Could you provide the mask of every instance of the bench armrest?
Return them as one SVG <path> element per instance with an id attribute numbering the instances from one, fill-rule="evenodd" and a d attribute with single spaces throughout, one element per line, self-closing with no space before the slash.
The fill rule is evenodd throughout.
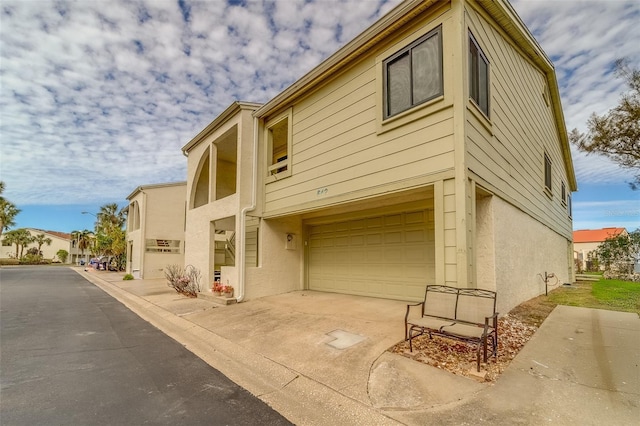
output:
<path id="1" fill-rule="evenodd" d="M 411 308 L 417 306 L 424 305 L 424 302 L 418 302 L 420 303 L 411 304 L 407 304 L 407 307 L 405 317 L 405 323 L 407 322 L 410 311 Z"/>
<path id="2" fill-rule="evenodd" d="M 408 318 L 410 311 L 411 307 L 413 307 L 423 305 L 423 310 L 422 308 L 421 314 L 422 314 L 424 307 L 424 302 L 425 301 L 413 304 L 407 304 L 407 306 L 404 323 L 405 325 L 405 338 L 408 339 Z"/>
<path id="3" fill-rule="evenodd" d="M 492 318 L 493 320 L 493 327 L 496 328 L 497 326 L 497 321 L 499 313 L 497 312 L 496 311 L 493 315 L 486 317 L 485 318 L 485 325 L 488 326 L 489 326 L 489 322 Z"/>
<path id="4" fill-rule="evenodd" d="M 498 317 L 499 313 L 495 312 L 494 314 L 488 317 L 485 317 L 485 325 L 484 330 L 485 328 L 485 334 L 487 333 L 490 326 L 489 321 L 493 319 L 491 327 L 494 329 L 496 338 L 497 340 L 498 332 Z"/>

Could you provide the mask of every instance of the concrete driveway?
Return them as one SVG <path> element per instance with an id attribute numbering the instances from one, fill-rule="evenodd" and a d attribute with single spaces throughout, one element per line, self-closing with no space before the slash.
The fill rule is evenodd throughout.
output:
<path id="1" fill-rule="evenodd" d="M 633 314 L 558 306 L 495 384 L 482 384 L 385 351 L 402 339 L 405 302 L 326 293 L 303 291 L 252 300 L 237 305 L 219 306 L 206 299 L 186 299 L 167 287 L 165 280 L 121 281 L 121 274 L 77 270 L 82 274 L 240 385 L 259 397 L 296 424 L 473 424 L 484 421 L 499 424 L 632 424 L 640 415 L 640 320 Z"/>

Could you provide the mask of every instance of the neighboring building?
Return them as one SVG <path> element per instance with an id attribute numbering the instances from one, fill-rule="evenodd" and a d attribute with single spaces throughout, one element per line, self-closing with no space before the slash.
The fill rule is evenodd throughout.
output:
<path id="1" fill-rule="evenodd" d="M 561 282 L 573 282 L 571 194 L 577 187 L 553 65 L 507 1 L 410 1 L 405 1 L 265 105 L 235 103 L 182 149 L 188 158 L 186 237 L 186 261 L 201 269 L 212 280 L 220 264 L 223 283 L 235 284 L 239 300 L 304 289 L 414 301 L 423 299 L 426 283 L 498 290 L 498 309 L 503 314 L 519 303 L 545 292 L 539 273 L 554 272 Z M 234 245 L 233 261 L 223 250 Z"/>
<path id="2" fill-rule="evenodd" d="M 621 235 L 629 235 L 625 228 L 610 227 L 596 230 L 578 230 L 573 232 L 574 254 L 574 260 L 580 263 L 582 271 L 593 269 L 592 263 L 593 252 L 597 249 L 599 245 L 607 239 Z"/>
<path id="3" fill-rule="evenodd" d="M 185 194 L 186 182 L 146 185 L 138 187 L 127 197 L 129 201 L 127 219 L 127 260 L 126 271 L 136 278 L 144 278 L 148 279 L 164 277 L 164 268 L 170 264 L 184 265 Z"/>
<path id="4" fill-rule="evenodd" d="M 185 263 L 193 265 L 199 269 L 208 283 L 204 288 L 210 288 L 214 279 L 220 279 L 222 283 L 237 287 L 240 277 L 240 270 L 236 265 L 238 253 L 236 247 L 241 246 L 247 263 L 255 266 L 257 257 L 257 219 L 242 214 L 254 203 L 256 188 L 254 181 L 255 173 L 254 122 L 252 114 L 261 105 L 247 102 L 235 102 L 184 147 L 182 152 L 188 157 L 187 178 L 186 246 Z M 240 237 L 247 239 L 246 244 L 236 244 Z"/>
<path id="5" fill-rule="evenodd" d="M 56 256 L 59 250 L 66 250 L 69 254 L 65 263 L 73 263 L 77 261 L 79 251 L 75 249 L 75 241 L 72 240 L 71 234 L 61 232 L 37 229 L 35 228 L 24 228 L 29 232 L 32 237 L 42 234 L 47 238 L 51 239 L 51 245 L 43 244 L 40 249 L 43 259 L 48 259 L 58 263 L 61 260 Z M 0 253 L 0 258 L 15 258 L 16 245 L 7 245 L 4 239 L 5 235 L 3 233 L 2 249 Z M 25 255 L 29 249 L 38 247 L 38 244 L 34 242 L 27 245 L 23 250 L 23 255 Z"/>

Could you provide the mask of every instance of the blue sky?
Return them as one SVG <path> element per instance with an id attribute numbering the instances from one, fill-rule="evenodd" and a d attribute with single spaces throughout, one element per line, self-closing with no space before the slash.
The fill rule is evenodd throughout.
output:
<path id="1" fill-rule="evenodd" d="M 32 227 L 67 232 L 77 229 L 93 229 L 94 217 L 81 211 L 97 212 L 102 204 L 115 202 L 125 206 L 127 197 L 138 185 L 186 180 L 186 160 L 179 150 L 234 100 L 266 102 L 398 4 L 399 0 L 377 0 L 187 1 L 1 1 L 0 6 L 0 179 L 7 184 L 4 196 L 23 210 L 16 218 L 16 227 Z M 633 67 L 640 67 L 640 1 L 546 1 L 518 0 L 512 4 L 556 66 L 567 128 L 585 130 L 585 123 L 592 112 L 603 113 L 615 105 L 626 86 L 612 75 L 612 65 L 618 57 L 627 57 Z M 579 191 L 573 195 L 574 229 L 622 226 L 632 230 L 640 227 L 640 191 L 631 191 L 626 183 L 633 175 L 602 157 L 573 153 Z"/>

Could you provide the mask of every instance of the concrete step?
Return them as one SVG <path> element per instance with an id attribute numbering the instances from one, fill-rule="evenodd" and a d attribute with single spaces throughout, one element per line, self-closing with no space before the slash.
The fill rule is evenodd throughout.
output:
<path id="1" fill-rule="evenodd" d="M 198 298 L 203 298 L 201 299 L 209 300 L 221 305 L 229 305 L 237 303 L 237 299 L 233 297 L 215 296 L 209 291 L 208 293 L 206 290 L 198 294 Z"/>
<path id="2" fill-rule="evenodd" d="M 591 282 L 599 281 L 601 277 L 600 275 L 580 274 L 576 274 L 576 281 L 593 281 Z"/>

